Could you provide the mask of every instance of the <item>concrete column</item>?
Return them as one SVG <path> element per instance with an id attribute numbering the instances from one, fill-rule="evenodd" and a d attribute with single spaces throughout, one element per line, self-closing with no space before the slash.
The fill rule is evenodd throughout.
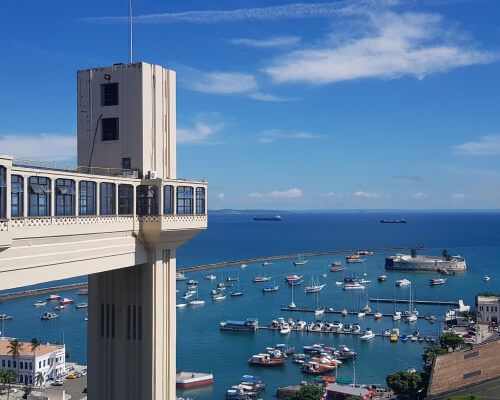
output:
<path id="1" fill-rule="evenodd" d="M 79 216 L 80 201 L 79 192 L 79 180 L 75 180 L 75 190 L 74 194 L 75 202 L 75 216 Z"/>
<path id="2" fill-rule="evenodd" d="M 50 191 L 51 189 L 50 198 L 50 214 L 53 218 L 55 215 L 56 201 L 55 203 L 56 191 L 55 178 L 51 179 L 50 180 Z"/>
<path id="3" fill-rule="evenodd" d="M 96 182 L 96 194 L 95 192 L 96 198 L 96 204 L 95 215 L 100 215 L 100 182 Z"/>
<path id="4" fill-rule="evenodd" d="M 153 250 L 149 252 L 147 264 L 91 275 L 89 277 L 88 374 L 88 398 L 95 400 L 166 400 L 175 399 L 176 346 L 175 297 L 175 251 L 165 250 Z"/>
<path id="5" fill-rule="evenodd" d="M 26 218 L 28 217 L 29 203 L 29 176 L 27 175 L 23 175 L 23 217 Z"/>

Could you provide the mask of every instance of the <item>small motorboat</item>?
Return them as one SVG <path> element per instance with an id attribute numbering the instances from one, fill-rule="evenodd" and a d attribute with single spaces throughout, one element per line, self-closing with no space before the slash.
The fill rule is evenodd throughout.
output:
<path id="1" fill-rule="evenodd" d="M 325 309 L 323 308 L 317 308 L 314 312 L 315 317 L 317 317 L 321 316 L 325 313 Z"/>
<path id="2" fill-rule="evenodd" d="M 86 303 L 78 303 L 76 306 L 77 309 L 81 309 L 88 308 L 88 304 Z"/>
<path id="3" fill-rule="evenodd" d="M 387 280 L 387 276 L 385 275 L 379 275 L 377 278 L 377 279 L 379 282 L 383 282 Z"/>
<path id="4" fill-rule="evenodd" d="M 58 311 L 63 310 L 65 309 L 65 305 L 56 305 L 58 306 L 54 306 L 53 309 L 54 310 Z"/>
<path id="5" fill-rule="evenodd" d="M 198 281 L 194 280 L 190 279 L 192 280 L 187 281 L 187 283 L 186 284 L 190 286 L 194 286 L 198 285 Z"/>
<path id="6" fill-rule="evenodd" d="M 408 336 L 406 335 L 402 335 L 401 337 L 401 341 L 403 342 L 407 342 L 408 340 Z"/>
<path id="7" fill-rule="evenodd" d="M 342 265 L 340 261 L 336 261 L 331 264 L 330 265 L 330 272 L 340 272 L 344 270 L 345 269 Z"/>
<path id="8" fill-rule="evenodd" d="M 364 318 L 366 314 L 364 311 L 360 311 L 359 313 L 358 311 L 357 317 L 360 318 Z"/>
<path id="9" fill-rule="evenodd" d="M 383 316 L 383 314 L 382 313 L 377 311 L 374 315 L 374 319 L 377 320 L 382 318 Z"/>
<path id="10" fill-rule="evenodd" d="M 278 291 L 279 287 L 279 285 L 268 285 L 261 290 L 264 292 L 273 292 Z"/>
<path id="11" fill-rule="evenodd" d="M 343 309 L 341 312 L 341 316 L 344 317 L 345 317 L 349 314 L 348 313 L 347 309 Z"/>
<path id="12" fill-rule="evenodd" d="M 181 297 L 182 299 L 186 300 L 194 296 L 196 292 L 193 292 L 189 291 L 187 292 L 182 296 Z"/>
<path id="13" fill-rule="evenodd" d="M 222 295 L 224 294 L 218 293 L 213 295 L 212 294 L 212 299 L 215 301 L 223 300 L 226 299 L 226 296 Z"/>
<path id="14" fill-rule="evenodd" d="M 56 294 L 54 294 L 50 295 L 47 299 L 47 301 L 56 301 L 61 299 L 61 296 Z"/>
<path id="15" fill-rule="evenodd" d="M 230 292 L 230 296 L 233 297 L 243 296 L 243 292 L 239 292 L 239 291 L 237 292 Z"/>
<path id="16" fill-rule="evenodd" d="M 193 300 L 189 302 L 189 305 L 204 305 L 206 301 L 202 300 L 196 299 L 198 300 Z"/>
<path id="17" fill-rule="evenodd" d="M 350 255 L 346 257 L 346 262 L 349 263 L 360 263 L 364 261 L 365 260 L 361 258 L 360 255 L 356 254 L 352 255 Z"/>
<path id="18" fill-rule="evenodd" d="M 483 281 L 487 281 L 486 282 L 490 280 L 491 279 L 488 275 L 484 275 L 483 277 Z"/>
<path id="19" fill-rule="evenodd" d="M 364 290 L 365 288 L 365 286 L 360 284 L 359 282 L 354 282 L 352 283 L 345 283 L 343 287 L 343 290 L 347 291 L 348 290 Z"/>
<path id="20" fill-rule="evenodd" d="M 291 329 L 289 324 L 287 323 L 283 323 L 281 327 L 280 332 L 282 334 L 287 334 L 291 332 Z"/>
<path id="21" fill-rule="evenodd" d="M 270 262 L 264 262 L 263 261 L 262 266 L 272 266 L 272 263 Z"/>
<path id="22" fill-rule="evenodd" d="M 241 264 L 240 268 L 243 269 L 244 269 L 249 265 L 242 263 L 244 264 Z"/>
<path id="23" fill-rule="evenodd" d="M 360 340 L 367 341 L 373 339 L 375 336 L 375 334 L 368 328 L 363 334 L 360 338 L 362 339 Z"/>
<path id="24" fill-rule="evenodd" d="M 226 280 L 228 282 L 235 282 L 239 280 L 239 278 L 237 277 L 227 277 Z"/>
<path id="25" fill-rule="evenodd" d="M 353 324 L 352 327 L 352 333 L 355 334 L 359 334 L 361 331 L 361 326 L 358 324 Z"/>
<path id="26" fill-rule="evenodd" d="M 402 287 L 406 286 L 411 285 L 411 281 L 410 281 L 407 279 L 403 279 L 395 281 L 395 286 Z"/>
<path id="27" fill-rule="evenodd" d="M 258 283 L 270 281 L 273 278 L 270 276 L 266 276 L 258 275 L 254 277 L 253 280 L 254 283 Z"/>
<path id="28" fill-rule="evenodd" d="M 187 279 L 186 276 L 182 273 L 181 272 L 177 272 L 176 275 L 176 281 L 182 281 Z"/>
<path id="29" fill-rule="evenodd" d="M 9 315 L 5 314 L 0 314 L 0 321 L 2 321 L 11 320 L 13 317 Z"/>
<path id="30" fill-rule="evenodd" d="M 391 331 L 390 329 L 386 329 L 382 331 L 382 335 L 387 337 L 391 336 Z"/>
<path id="31" fill-rule="evenodd" d="M 185 303 L 179 303 L 181 304 L 176 304 L 176 308 L 184 308 L 188 305 Z"/>
<path id="32" fill-rule="evenodd" d="M 216 275 L 211 274 L 204 277 L 206 278 L 203 279 L 208 280 L 214 280 L 216 279 Z"/>
<path id="33" fill-rule="evenodd" d="M 412 313 L 406 317 L 406 320 L 410 323 L 412 323 L 417 322 L 418 318 L 418 316 L 416 314 Z"/>
<path id="34" fill-rule="evenodd" d="M 73 304 L 74 302 L 74 300 L 70 298 L 65 297 L 64 299 L 59 302 L 60 305 Z"/>
<path id="35" fill-rule="evenodd" d="M 433 278 L 435 279 L 430 279 L 429 282 L 430 286 L 442 285 L 443 284 L 446 282 L 446 279 L 442 278 Z"/>
<path id="36" fill-rule="evenodd" d="M 351 333 L 352 329 L 351 325 L 349 324 L 345 324 L 343 327 L 342 331 L 345 333 Z"/>
<path id="37" fill-rule="evenodd" d="M 396 311 L 393 315 L 393 321 L 396 321 L 401 320 L 402 316 L 402 312 L 398 311 Z"/>
<path id="38" fill-rule="evenodd" d="M 82 296 L 88 296 L 88 289 L 86 288 L 82 289 L 80 289 L 77 294 L 77 295 Z"/>
<path id="39" fill-rule="evenodd" d="M 45 312 L 41 317 L 41 320 L 47 320 L 54 319 L 60 317 L 57 314 L 49 312 Z"/>
<path id="40" fill-rule="evenodd" d="M 42 307 L 46 305 L 46 301 L 40 300 L 33 304 L 34 307 Z"/>

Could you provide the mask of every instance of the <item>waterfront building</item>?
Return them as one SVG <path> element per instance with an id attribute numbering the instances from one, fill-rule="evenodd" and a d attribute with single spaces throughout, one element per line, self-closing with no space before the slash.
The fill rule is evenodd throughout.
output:
<path id="1" fill-rule="evenodd" d="M 394 270 L 417 271 L 423 272 L 430 271 L 436 271 L 441 270 L 451 272 L 458 272 L 465 271 L 467 268 L 465 259 L 459 256 L 450 256 L 446 257 L 427 255 L 419 255 L 415 253 L 410 255 L 406 254 L 398 254 L 391 256 L 385 258 L 385 268 L 388 270 Z"/>
<path id="2" fill-rule="evenodd" d="M 335 383 L 331 383 L 326 388 L 326 400 L 346 400 L 352 397 L 354 397 L 368 400 L 377 395 L 377 391 L 376 390 L 363 387 L 359 387 L 348 385 L 342 385 Z"/>
<path id="3" fill-rule="evenodd" d="M 476 294 L 476 307 L 477 313 L 478 323 L 487 324 L 494 324 L 498 325 L 500 318 L 500 295 L 488 294 Z"/>
<path id="4" fill-rule="evenodd" d="M 9 339 L 0 337 L 0 370 L 11 370 L 17 374 L 17 382 L 21 384 L 32 385 L 36 382 L 35 377 L 40 373 L 44 376 L 45 380 L 61 376 L 65 371 L 65 345 L 42 344 L 37 348 L 35 352 L 32 351 L 30 342 L 20 342 L 21 346 L 19 357 L 14 357 L 9 352 Z"/>
<path id="5" fill-rule="evenodd" d="M 94 400 L 163 400 L 175 398 L 176 374 L 176 249 L 207 227 L 207 183 L 201 180 L 191 181 L 176 178 L 176 73 L 157 65 L 139 62 L 82 70 L 77 73 L 77 139 L 78 167 L 17 159 L 7 155 L 0 155 L 0 290 L 84 275 L 88 275 L 89 287 L 88 354 L 88 397 Z"/>

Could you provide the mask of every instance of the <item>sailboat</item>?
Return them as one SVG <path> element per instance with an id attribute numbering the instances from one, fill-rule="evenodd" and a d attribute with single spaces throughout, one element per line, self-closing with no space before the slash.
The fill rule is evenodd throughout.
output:
<path id="1" fill-rule="evenodd" d="M 259 274 L 253 278 L 253 282 L 256 283 L 266 282 L 271 280 L 272 278 L 271 276 L 267 276 L 264 274 Z"/>
<path id="2" fill-rule="evenodd" d="M 294 294 L 293 296 L 294 286 L 296 285 L 291 285 L 291 301 L 289 305 L 289 308 L 294 309 L 296 308 L 296 304 L 294 302 Z"/>
<path id="3" fill-rule="evenodd" d="M 305 293 L 315 293 L 321 291 L 326 285 L 327 284 L 318 285 L 317 282 L 314 281 L 314 277 L 312 277 L 311 280 L 311 284 L 304 289 Z"/>
<path id="4" fill-rule="evenodd" d="M 243 294 L 244 293 L 240 291 L 240 284 L 239 275 L 238 273 L 237 284 L 237 291 L 235 292 L 230 292 L 230 296 L 233 297 L 242 296 Z"/>
<path id="5" fill-rule="evenodd" d="M 413 323 L 411 322 L 416 322 L 418 319 L 418 317 L 414 309 L 413 308 L 412 289 L 410 285 L 410 296 L 409 309 L 409 313 L 406 318 L 408 322 Z"/>
<path id="6" fill-rule="evenodd" d="M 300 255 L 299 253 L 299 257 L 298 261 L 294 261 L 293 264 L 295 266 L 301 266 L 306 264 L 309 260 L 304 260 L 301 253 Z"/>
<path id="7" fill-rule="evenodd" d="M 205 303 L 205 301 L 204 300 L 200 300 L 198 296 L 198 286 L 196 289 L 196 296 L 194 300 L 189 301 L 189 305 L 204 305 Z"/>
<path id="8" fill-rule="evenodd" d="M 325 313 L 325 309 L 319 307 L 319 291 L 317 291 L 316 294 L 316 307 L 314 313 L 315 317 L 319 317 L 323 315 Z"/>
<path id="9" fill-rule="evenodd" d="M 397 308 L 395 294 L 395 286 L 394 288 L 394 308 L 393 321 L 397 321 L 401 320 L 402 313 L 400 312 L 402 311 L 398 311 Z"/>
<path id="10" fill-rule="evenodd" d="M 264 291 L 262 292 L 271 292 L 278 291 L 279 287 L 279 285 L 276 285 L 275 276 L 274 277 L 274 281 L 272 285 L 265 286 L 262 290 Z"/>

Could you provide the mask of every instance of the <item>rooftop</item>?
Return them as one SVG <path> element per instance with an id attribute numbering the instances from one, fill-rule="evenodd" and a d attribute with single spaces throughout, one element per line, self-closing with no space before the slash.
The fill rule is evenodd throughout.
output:
<path id="1" fill-rule="evenodd" d="M 36 353 L 37 357 L 45 355 L 61 349 L 64 346 L 59 345 L 43 344 L 37 348 Z M 9 352 L 9 348 L 10 340 L 5 340 L 0 338 L 0 356 L 7 356 L 5 355 L 12 356 Z M 32 356 L 33 354 L 31 347 L 31 342 L 20 342 L 22 346 L 20 353 L 21 356 Z"/>
<path id="2" fill-rule="evenodd" d="M 351 395 L 356 396 L 364 396 L 370 394 L 371 392 L 369 389 L 347 385 L 340 385 L 336 383 L 334 383 L 327 386 L 327 390 L 328 392 L 332 392 Z"/>

